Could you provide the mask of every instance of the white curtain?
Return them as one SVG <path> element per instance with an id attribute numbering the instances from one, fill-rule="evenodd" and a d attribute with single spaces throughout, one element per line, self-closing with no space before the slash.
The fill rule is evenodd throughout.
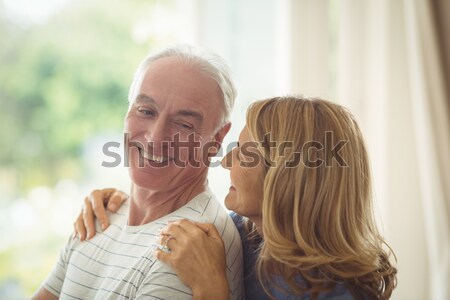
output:
<path id="1" fill-rule="evenodd" d="M 450 82 L 448 66 L 450 52 L 448 47 L 450 11 L 448 1 L 406 0 L 402 1 L 380 0 L 346 0 L 336 1 L 290 0 L 289 18 L 291 69 L 291 92 L 328 97 L 347 106 L 354 112 L 363 128 L 369 147 L 374 178 L 375 196 L 383 232 L 398 257 L 398 286 L 393 295 L 392 299 L 450 299 L 450 172 L 450 162 L 449 88 Z"/>
<path id="2" fill-rule="evenodd" d="M 450 147 L 449 97 L 448 90 L 450 82 L 446 68 L 450 54 L 443 43 L 448 41 L 450 32 L 448 27 L 437 27 L 443 25 L 442 21 L 448 22 L 450 18 L 450 3 L 442 1 L 405 1 L 405 20 L 407 35 L 408 62 L 410 67 L 409 78 L 411 82 L 413 115 L 415 120 L 416 145 L 418 153 L 417 159 L 419 167 L 421 194 L 424 212 L 428 254 L 430 294 L 430 299 L 450 299 L 450 163 L 449 155 Z M 441 34 L 441 30 L 446 30 L 447 36 Z"/>

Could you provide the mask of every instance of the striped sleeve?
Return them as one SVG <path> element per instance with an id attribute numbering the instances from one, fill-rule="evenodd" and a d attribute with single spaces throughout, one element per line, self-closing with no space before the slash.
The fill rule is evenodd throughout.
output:
<path id="1" fill-rule="evenodd" d="M 192 293 L 190 288 L 183 284 L 179 278 L 171 268 L 160 261 L 156 260 L 153 264 L 150 271 L 138 289 L 135 300 L 152 299 L 165 299 L 169 300 L 176 299 L 192 299 Z"/>
<path id="2" fill-rule="evenodd" d="M 43 287 L 54 295 L 58 297 L 60 296 L 62 288 L 66 274 L 67 267 L 71 253 L 71 249 L 73 249 L 74 241 L 79 239 L 74 239 L 72 234 L 66 244 L 61 250 L 58 258 L 51 272 L 43 283 Z"/>

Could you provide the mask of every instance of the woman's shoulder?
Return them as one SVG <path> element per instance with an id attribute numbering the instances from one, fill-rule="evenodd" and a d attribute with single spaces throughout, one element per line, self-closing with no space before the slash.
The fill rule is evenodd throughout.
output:
<path id="1" fill-rule="evenodd" d="M 320 293 L 316 299 L 319 300 L 353 300 L 355 299 L 349 290 L 344 283 L 337 283 L 332 290 L 325 292 Z M 272 287 L 271 290 L 273 298 L 279 300 L 307 300 L 312 299 L 310 295 L 295 295 L 292 293 L 287 292 L 283 290 L 289 287 L 283 278 L 277 276 L 275 280 L 278 286 L 282 288 L 282 289 Z"/>
<path id="2" fill-rule="evenodd" d="M 245 224 L 245 218 L 232 211 L 228 213 L 230 214 L 229 215 L 233 221 L 234 224 L 236 228 L 237 228 L 242 240 L 244 240 L 246 235 L 246 232 L 244 224 Z"/>
<path id="3" fill-rule="evenodd" d="M 230 211 L 229 214 L 235 224 L 238 228 L 243 226 L 244 217 L 243 217 L 232 211 Z"/>

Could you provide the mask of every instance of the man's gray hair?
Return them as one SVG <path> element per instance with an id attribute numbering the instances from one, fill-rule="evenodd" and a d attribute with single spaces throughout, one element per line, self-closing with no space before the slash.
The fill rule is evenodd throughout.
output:
<path id="1" fill-rule="evenodd" d="M 181 59 L 182 62 L 193 66 L 199 70 L 204 72 L 217 82 L 222 93 L 223 109 L 224 109 L 221 122 L 218 124 L 220 127 L 229 122 L 230 115 L 232 111 L 237 93 L 236 89 L 231 77 L 229 67 L 223 58 L 215 54 L 186 44 L 169 47 L 148 56 L 141 62 L 137 69 L 129 91 L 128 100 L 131 106 L 137 95 L 137 90 L 141 84 L 150 64 L 159 59 L 169 57 L 175 57 Z"/>

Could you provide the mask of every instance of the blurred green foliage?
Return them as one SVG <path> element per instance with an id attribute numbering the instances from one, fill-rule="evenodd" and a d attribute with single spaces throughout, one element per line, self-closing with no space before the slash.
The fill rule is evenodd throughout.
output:
<path id="1" fill-rule="evenodd" d="M 127 108 L 127 93 L 135 69 L 144 56 L 162 44 L 173 40 L 150 34 L 136 38 L 136 26 L 149 23 L 152 9 L 157 5 L 169 8 L 175 1 L 139 0 L 127 1 L 115 0 L 67 1 L 62 9 L 40 23 L 20 19 L 6 12 L 4 3 L 0 0 L 0 216 L 7 216 L 9 202 L 26 197 L 29 190 L 38 185 L 53 186 L 59 179 L 68 178 L 78 181 L 86 175 L 82 159 L 84 143 L 93 136 L 122 131 L 123 121 Z M 0 299 L 21 299 L 29 296 L 38 288 L 53 266 L 60 249 L 66 239 L 43 232 L 43 239 L 21 239 L 29 242 L 9 243 L 8 249 L 1 245 L 0 252 Z M 11 235 L 14 230 L 6 220 L 0 227 Z M 20 215 L 11 218 L 24 218 Z"/>
<path id="2" fill-rule="evenodd" d="M 30 248 L 19 245 L 12 247 L 5 251 L 0 252 L 0 278 L 0 295 L 5 300 L 5 287 L 10 290 L 11 286 L 18 290 L 13 293 L 10 291 L 7 295 L 13 298 L 11 294 L 15 294 L 16 299 L 22 296 L 23 298 L 31 296 L 38 288 L 43 281 L 48 275 L 58 256 L 61 248 L 61 242 L 65 242 L 59 238 L 53 237 L 48 238 L 32 244 L 34 250 L 30 252 Z"/>
<path id="3" fill-rule="evenodd" d="M 69 1 L 64 8 L 41 24 L 22 24 L 7 16 L 4 12 L 0 14 L 0 150 L 0 168 L 15 170 L 17 187 L 15 191 L 25 192 L 31 187 L 42 184 L 53 185 L 57 179 L 69 177 L 79 179 L 84 172 L 79 160 L 83 143 L 89 137 L 98 132 L 116 132 L 122 130 L 122 122 L 127 106 L 127 92 L 135 69 L 140 60 L 154 47 L 155 42 L 151 37 L 138 44 L 131 38 L 136 21 L 147 17 L 154 1 L 102 1 Z M 164 5 L 171 5 L 167 0 Z"/>

